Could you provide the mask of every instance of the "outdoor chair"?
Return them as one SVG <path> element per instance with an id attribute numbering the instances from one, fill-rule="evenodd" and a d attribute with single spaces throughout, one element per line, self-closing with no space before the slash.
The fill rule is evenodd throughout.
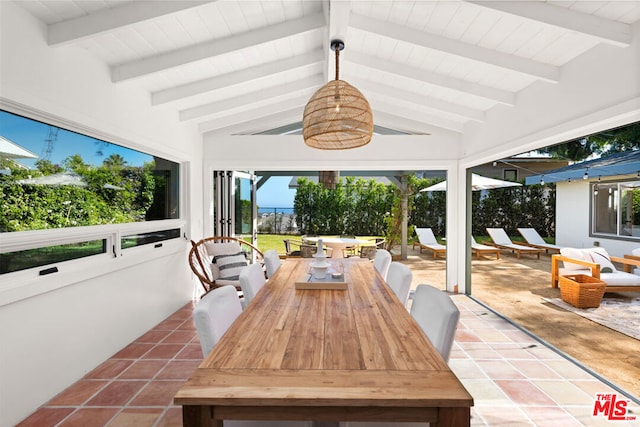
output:
<path id="1" fill-rule="evenodd" d="M 493 242 L 492 243 L 495 247 L 517 253 L 518 260 L 520 258 L 522 253 L 533 254 L 537 255 L 537 258 L 540 259 L 540 254 L 543 249 L 533 248 L 534 247 L 514 243 L 509 237 L 503 228 L 486 228 L 488 233 Z"/>
<path id="2" fill-rule="evenodd" d="M 345 258 L 348 257 L 356 255 L 356 246 L 354 245 L 352 246 L 346 246 L 343 251 L 343 255 Z M 356 239 L 356 235 L 340 235 L 339 237 L 341 238 L 348 239 Z"/>
<path id="3" fill-rule="evenodd" d="M 259 264 L 252 264 L 243 268 L 239 275 L 239 281 L 244 297 L 244 306 L 247 306 L 266 283 L 264 272 Z"/>
<path id="4" fill-rule="evenodd" d="M 283 240 L 285 247 L 285 252 L 287 257 L 300 257 L 301 255 L 300 251 L 300 247 L 303 243 L 303 242 L 299 240 L 287 239 L 283 239 Z"/>
<path id="5" fill-rule="evenodd" d="M 640 260 L 610 256 L 604 248 L 599 247 L 585 249 L 569 248 L 562 248 L 559 254 L 552 255 L 551 272 L 551 287 L 558 287 L 560 277 L 570 275 L 586 275 L 600 280 L 606 284 L 605 292 L 640 292 L 640 276 L 629 272 L 635 267 L 640 267 Z M 627 271 L 618 270 L 613 263 L 622 264 Z"/>
<path id="6" fill-rule="evenodd" d="M 392 256 L 390 252 L 384 249 L 379 249 L 376 253 L 374 260 L 374 267 L 379 273 L 385 281 L 387 280 L 388 272 L 390 265 L 392 261 Z"/>
<path id="7" fill-rule="evenodd" d="M 479 260 L 481 256 L 488 254 L 495 254 L 496 259 L 500 259 L 500 249 L 494 246 L 487 245 L 483 244 L 477 242 L 473 236 L 471 236 L 471 246 L 472 252 Z"/>
<path id="8" fill-rule="evenodd" d="M 188 259 L 190 267 L 203 286 L 205 293 L 211 290 L 224 285 L 234 285 L 237 290 L 241 291 L 239 280 L 240 271 L 250 263 L 257 263 L 262 266 L 264 259 L 263 253 L 255 246 L 244 240 L 228 236 L 216 236 L 199 240 L 198 242 L 191 241 L 192 247 Z"/>
<path id="9" fill-rule="evenodd" d="M 424 248 L 425 249 L 432 251 L 434 259 L 437 259 L 438 255 L 442 254 L 442 255 L 446 254 L 446 246 L 439 243 L 438 242 L 431 228 L 417 228 L 416 226 L 415 231 L 418 238 L 418 242 L 413 243 L 414 250 L 417 244 L 420 248 L 420 254 Z"/>
<path id="10" fill-rule="evenodd" d="M 386 281 L 400 301 L 406 306 L 413 277 L 411 269 L 407 266 L 399 262 L 391 262 L 389 267 Z"/>
<path id="11" fill-rule="evenodd" d="M 280 256 L 276 250 L 271 249 L 264 252 L 264 258 L 266 274 L 266 278 L 271 278 L 275 273 L 281 265 L 282 263 Z"/>
<path id="12" fill-rule="evenodd" d="M 410 312 L 431 342 L 441 355 L 444 360 L 448 362 L 457 327 L 460 313 L 448 294 L 430 285 L 420 284 L 416 288 Z"/>
<path id="13" fill-rule="evenodd" d="M 362 258 L 367 258 L 373 260 L 375 257 L 377 250 L 383 248 L 385 242 L 385 238 L 376 238 L 374 242 L 363 245 L 360 246 L 359 256 Z"/>
<path id="14" fill-rule="evenodd" d="M 547 254 L 553 252 L 560 253 L 561 246 L 556 245 L 547 243 L 534 228 L 517 228 L 518 231 L 526 241 L 525 245 L 540 249 L 544 249 Z"/>
<path id="15" fill-rule="evenodd" d="M 640 261 L 640 248 L 635 248 L 637 249 L 633 249 L 631 254 L 625 254 L 623 258 Z M 640 267 L 636 267 L 629 265 L 625 265 L 624 271 L 638 275 L 640 275 Z"/>
<path id="16" fill-rule="evenodd" d="M 209 353 L 235 320 L 242 312 L 242 306 L 235 287 L 230 285 L 226 285 L 215 289 L 203 296 L 196 305 L 193 311 L 193 317 L 204 358 L 209 354 Z"/>

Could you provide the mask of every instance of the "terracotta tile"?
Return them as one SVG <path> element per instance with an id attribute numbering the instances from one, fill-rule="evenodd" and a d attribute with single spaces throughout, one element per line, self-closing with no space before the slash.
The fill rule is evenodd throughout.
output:
<path id="1" fill-rule="evenodd" d="M 480 360 L 476 362 L 489 378 L 496 379 L 525 379 L 525 376 L 523 375 L 517 370 L 507 361 L 491 360 Z"/>
<path id="2" fill-rule="evenodd" d="M 201 362 L 198 360 L 173 360 L 175 361 L 170 361 L 158 375 L 155 379 L 172 379 L 185 380 L 190 377 Z"/>
<path id="3" fill-rule="evenodd" d="M 470 330 L 457 330 L 455 336 L 455 341 L 460 342 L 477 342 L 481 341 L 477 334 Z"/>
<path id="4" fill-rule="evenodd" d="M 196 331 L 195 324 L 192 319 L 188 319 L 182 323 L 177 329 L 178 330 L 191 330 Z"/>
<path id="5" fill-rule="evenodd" d="M 169 407 L 158 422 L 157 427 L 183 427 L 182 416 L 182 407 Z"/>
<path id="6" fill-rule="evenodd" d="M 556 379 L 560 377 L 555 371 L 551 369 L 543 363 L 538 361 L 532 360 L 511 360 L 510 363 L 517 369 L 524 374 L 527 378 L 532 379 Z"/>
<path id="7" fill-rule="evenodd" d="M 176 329 L 182 324 L 186 321 L 182 320 L 179 320 L 165 319 L 165 320 L 161 322 L 152 329 L 155 330 L 165 330 L 172 331 Z"/>
<path id="8" fill-rule="evenodd" d="M 476 407 L 475 409 L 479 415 L 483 418 L 488 426 L 531 426 L 533 425 L 527 416 L 519 407 L 514 405 L 515 406 L 496 406 Z"/>
<path id="9" fill-rule="evenodd" d="M 510 399 L 516 403 L 524 405 L 554 405 L 554 401 L 546 394 L 528 380 L 496 380 L 495 382 L 507 395 Z"/>
<path id="10" fill-rule="evenodd" d="M 130 407 L 124 409 L 113 419 L 109 422 L 108 427 L 149 427 L 153 426 L 156 420 L 161 416 L 164 411 L 164 408 L 128 408 Z"/>
<path id="11" fill-rule="evenodd" d="M 196 331 L 184 330 L 178 330 L 169 334 L 162 342 L 166 344 L 171 343 L 180 343 L 185 344 L 191 342 L 196 335 Z"/>
<path id="12" fill-rule="evenodd" d="M 167 360 L 150 360 L 142 359 L 135 362 L 117 378 L 120 379 L 152 379 L 158 374 L 167 363 Z"/>
<path id="13" fill-rule="evenodd" d="M 109 382 L 105 380 L 80 380 L 59 394 L 47 403 L 48 406 L 72 405 L 80 405 L 95 394 Z"/>
<path id="14" fill-rule="evenodd" d="M 84 378 L 87 379 L 112 379 L 116 377 L 123 371 L 130 366 L 134 362 L 131 360 L 109 359 L 87 374 Z"/>
<path id="15" fill-rule="evenodd" d="M 566 427 L 577 427 L 582 425 L 582 423 L 578 422 L 574 417 L 559 407 L 555 406 L 545 406 L 543 407 L 537 406 L 535 407 L 524 407 L 523 411 L 530 417 L 536 427 L 555 427 L 559 426 Z"/>
<path id="16" fill-rule="evenodd" d="M 80 408 L 56 427 L 102 427 L 106 425 L 108 421 L 116 415 L 120 409 L 118 408 Z"/>
<path id="17" fill-rule="evenodd" d="M 203 360 L 203 356 L 202 351 L 200 344 L 196 344 L 192 343 L 185 346 L 183 350 L 176 355 L 176 359 L 186 359 L 199 360 Z"/>
<path id="18" fill-rule="evenodd" d="M 151 350 L 144 355 L 144 358 L 155 359 L 171 359 L 175 357 L 177 353 L 183 350 L 184 344 L 159 344 L 154 346 Z"/>
<path id="19" fill-rule="evenodd" d="M 171 331 L 165 330 L 158 330 L 152 329 L 144 334 L 138 338 L 135 342 L 140 343 L 149 343 L 156 344 L 163 340 L 165 337 L 171 333 Z"/>
<path id="20" fill-rule="evenodd" d="M 112 356 L 112 358 L 117 359 L 136 359 L 141 357 L 152 348 L 153 348 L 154 344 L 152 343 L 143 343 L 135 342 L 130 344 Z"/>
<path id="21" fill-rule="evenodd" d="M 54 426 L 74 411 L 76 408 L 52 408 L 44 407 L 39 409 L 17 425 L 16 427 L 33 427 Z"/>
<path id="22" fill-rule="evenodd" d="M 128 402 L 147 382 L 145 381 L 123 381 L 117 380 L 108 385 L 95 396 L 87 402 L 87 406 L 122 406 Z"/>
<path id="23" fill-rule="evenodd" d="M 184 383 L 184 381 L 156 381 L 151 382 L 141 390 L 139 394 L 134 398 L 130 404 L 132 406 L 166 406 L 172 403 L 174 397 L 178 390 Z"/>

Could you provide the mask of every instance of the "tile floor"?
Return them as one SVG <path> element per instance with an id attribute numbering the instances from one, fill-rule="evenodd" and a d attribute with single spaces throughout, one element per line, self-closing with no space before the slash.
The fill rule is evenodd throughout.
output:
<path id="1" fill-rule="evenodd" d="M 614 393 L 621 399 L 628 400 L 625 396 L 473 300 L 463 295 L 452 297 L 461 311 L 461 318 L 450 360 L 451 367 L 474 397 L 475 405 L 472 411 L 471 426 L 614 426 L 619 427 L 640 426 L 640 405 L 630 401 L 627 415 L 636 417 L 636 421 L 607 421 L 603 415 L 592 416 L 596 393 Z M 162 427 L 181 426 L 181 408 L 172 405 L 172 397 L 203 358 L 191 317 L 192 305 L 188 304 L 117 353 L 20 423 L 19 427 L 78 426 L 140 427 L 153 426 Z"/>

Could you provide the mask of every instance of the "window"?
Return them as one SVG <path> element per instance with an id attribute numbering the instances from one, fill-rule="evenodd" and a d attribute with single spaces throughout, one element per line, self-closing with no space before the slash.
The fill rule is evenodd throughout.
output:
<path id="1" fill-rule="evenodd" d="M 138 151 L 59 126 L 6 111 L 0 110 L 0 235 L 0 275 L 32 269 L 41 275 L 57 270 L 47 266 L 97 255 L 111 257 L 121 256 L 124 249 L 146 245 L 161 247 L 160 241 L 180 238 L 182 224 L 177 221 L 180 217 L 180 165 L 173 161 Z M 48 117 L 44 114 L 33 113 L 39 117 Z"/>
<path id="2" fill-rule="evenodd" d="M 0 168 L 5 172 L 0 175 L 1 202 L 0 217 L 0 232 L 9 232 L 135 222 L 178 218 L 178 180 L 179 164 L 78 133 L 6 112 L 0 110 L 0 125 L 3 148 Z"/>
<path id="3" fill-rule="evenodd" d="M 591 185 L 592 202 L 592 234 L 609 235 L 623 237 L 631 237 L 640 238 L 640 181 L 626 181 L 619 182 L 595 183 Z"/>
<path id="4" fill-rule="evenodd" d="M 504 169 L 503 172 L 503 177 L 505 180 L 512 181 L 516 182 L 518 178 L 517 169 Z"/>

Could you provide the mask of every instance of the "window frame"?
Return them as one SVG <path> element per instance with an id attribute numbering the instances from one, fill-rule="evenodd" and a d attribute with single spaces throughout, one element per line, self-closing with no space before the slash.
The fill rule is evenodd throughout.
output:
<path id="1" fill-rule="evenodd" d="M 597 181 L 589 183 L 589 236 L 614 240 L 633 242 L 640 242 L 640 236 L 636 237 L 621 234 L 622 224 L 622 214 L 620 210 L 623 194 L 621 185 L 631 182 L 640 182 L 640 178 L 631 178 L 627 179 L 622 179 L 602 181 Z M 596 215 L 594 209 L 596 209 L 595 196 L 596 198 L 595 190 L 601 191 L 603 188 L 597 188 L 605 185 L 608 186 L 615 185 L 617 194 L 615 202 L 617 207 L 616 216 L 616 230 L 615 234 L 597 231 L 596 230 Z"/>
<path id="2" fill-rule="evenodd" d="M 143 147 L 136 144 L 64 119 L 2 99 L 2 110 L 85 135 L 166 159 L 179 165 L 179 183 L 178 194 L 179 218 L 128 223 L 0 233 L 0 253 L 10 252 L 98 239 L 106 239 L 107 249 L 105 253 L 55 263 L 0 275 L 0 306 L 1 306 L 126 268 L 177 252 L 184 252 L 187 235 L 189 213 L 188 204 L 190 163 L 178 160 L 173 156 Z M 162 245 L 155 242 L 124 249 L 120 247 L 122 236 L 140 233 L 147 233 L 179 228 L 179 237 L 161 241 Z M 40 275 L 40 271 L 50 267 L 57 267 L 58 271 L 52 274 Z"/>

